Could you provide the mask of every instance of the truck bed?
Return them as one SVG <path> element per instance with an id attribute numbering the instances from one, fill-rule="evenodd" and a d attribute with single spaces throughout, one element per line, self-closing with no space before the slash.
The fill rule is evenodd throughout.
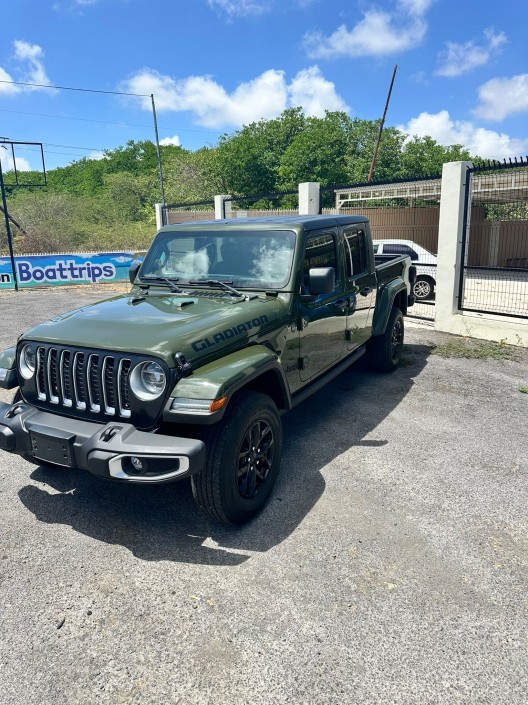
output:
<path id="1" fill-rule="evenodd" d="M 388 281 L 400 276 L 409 284 L 407 275 L 408 265 L 406 268 L 406 261 L 409 266 L 411 262 L 409 257 L 405 255 L 392 255 L 375 255 L 375 267 L 378 279 L 378 285 L 381 286 Z"/>

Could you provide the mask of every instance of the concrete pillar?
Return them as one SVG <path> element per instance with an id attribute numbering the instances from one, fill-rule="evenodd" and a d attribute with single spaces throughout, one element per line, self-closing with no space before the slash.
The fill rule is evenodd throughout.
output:
<path id="1" fill-rule="evenodd" d="M 160 203 L 156 203 L 155 206 L 156 227 L 158 231 L 164 224 L 163 221 L 162 204 Z"/>
<path id="2" fill-rule="evenodd" d="M 316 215 L 320 213 L 320 184 L 317 182 L 308 182 L 299 184 L 299 215 Z"/>
<path id="3" fill-rule="evenodd" d="M 488 261 L 488 267 L 496 267 L 500 266 L 499 257 L 501 221 L 495 221 L 491 223 L 489 248 Z"/>
<path id="4" fill-rule="evenodd" d="M 232 205 L 231 200 L 226 199 L 231 199 L 231 195 L 217 195 L 214 197 L 215 211 L 215 219 L 230 219 L 232 216 Z"/>
<path id="5" fill-rule="evenodd" d="M 503 341 L 510 344 L 528 346 L 528 322 L 519 318 L 472 312 L 463 312 L 458 309 L 459 272 L 464 263 L 461 244 L 464 220 L 465 194 L 466 179 L 470 177 L 466 169 L 472 166 L 470 162 L 452 162 L 443 165 L 438 242 L 435 329 L 444 332 L 496 341 Z M 490 246 L 491 257 L 496 257 L 498 253 L 499 230 L 495 228 Z M 470 212 L 469 208 L 467 215 L 469 222 Z M 466 242 L 470 236 L 468 231 Z"/>
<path id="6" fill-rule="evenodd" d="M 465 191 L 466 181 L 470 176 L 467 169 L 472 167 L 471 162 L 449 162 L 443 165 L 442 175 L 437 262 L 435 313 L 435 327 L 441 330 L 447 330 L 442 325 L 448 322 L 458 311 L 458 288 L 462 254 L 461 248 L 465 210 Z"/>

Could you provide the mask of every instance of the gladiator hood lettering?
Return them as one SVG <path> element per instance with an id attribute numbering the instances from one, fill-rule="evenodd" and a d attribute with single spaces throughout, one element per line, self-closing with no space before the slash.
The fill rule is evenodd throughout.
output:
<path id="1" fill-rule="evenodd" d="M 194 306 L 180 307 L 182 297 L 172 294 L 165 296 L 152 296 L 141 302 L 141 306 L 133 305 L 131 297 L 123 296 L 81 308 L 54 318 L 28 331 L 23 338 L 51 343 L 74 339 L 79 347 L 129 351 L 136 354 L 148 353 L 164 359 L 169 366 L 173 366 L 174 350 L 181 350 L 188 359 L 194 359 L 206 353 L 210 347 L 230 347 L 260 333 L 263 328 L 276 320 L 281 312 L 281 303 L 276 299 L 254 299 L 250 301 L 236 302 L 229 298 L 220 296 L 216 298 L 194 297 Z M 192 294 L 183 296 L 186 301 L 192 298 Z"/>

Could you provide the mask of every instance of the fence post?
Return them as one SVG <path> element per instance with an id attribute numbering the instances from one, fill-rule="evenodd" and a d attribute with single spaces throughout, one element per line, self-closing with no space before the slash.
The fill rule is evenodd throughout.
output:
<path id="1" fill-rule="evenodd" d="M 156 227 L 158 231 L 164 224 L 163 219 L 163 217 L 162 204 L 160 203 L 156 203 L 155 206 Z"/>
<path id="2" fill-rule="evenodd" d="M 468 168 L 473 167 L 471 162 L 459 161 L 444 164 L 442 172 L 438 243 L 435 309 L 435 328 L 446 330 L 445 325 L 449 326 L 452 316 L 458 313 L 458 287 L 463 255 L 462 250 L 462 237 L 464 228 L 466 181 L 469 177 Z"/>
<path id="3" fill-rule="evenodd" d="M 215 211 L 215 219 L 219 220 L 227 219 L 231 218 L 231 199 L 231 195 L 215 195 L 214 199 Z"/>
<path id="4" fill-rule="evenodd" d="M 299 184 L 299 215 L 316 215 L 320 213 L 320 184 L 317 182 L 307 182 Z"/>

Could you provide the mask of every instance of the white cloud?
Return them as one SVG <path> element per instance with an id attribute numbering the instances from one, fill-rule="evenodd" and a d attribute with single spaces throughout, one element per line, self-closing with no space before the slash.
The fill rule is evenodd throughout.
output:
<path id="1" fill-rule="evenodd" d="M 15 79 L 4 69 L 0 66 L 0 80 L 5 81 L 18 81 L 22 83 L 40 84 L 49 88 L 25 85 L 17 85 L 6 83 L 0 83 L 0 94 L 7 95 L 14 95 L 23 92 L 50 90 L 52 83 L 48 77 L 43 63 L 44 53 L 42 49 L 39 45 L 29 43 L 22 40 L 16 40 L 13 42 L 14 50 L 14 60 L 19 67 Z M 53 88 L 51 92 L 57 92 Z"/>
<path id="2" fill-rule="evenodd" d="M 446 43 L 447 49 L 438 56 L 442 63 L 436 74 L 449 77 L 455 77 L 469 72 L 488 63 L 491 58 L 500 52 L 501 48 L 507 41 L 507 37 L 503 32 L 495 33 L 492 27 L 483 31 L 487 41 L 484 45 L 478 45 L 474 41 L 470 41 L 460 44 L 449 42 Z"/>
<path id="3" fill-rule="evenodd" d="M 198 123 L 204 126 L 213 128 L 225 125 L 241 125 L 256 119 L 273 117 L 280 113 L 286 103 L 286 89 L 283 72 L 270 70 L 249 82 L 240 84 L 231 95 L 209 76 L 192 76 L 178 82 L 168 76 L 164 76 L 155 71 L 146 69 L 133 76 L 126 84 L 126 92 L 143 93 L 154 93 L 157 111 L 190 111 L 195 113 Z M 145 109 L 151 110 L 150 99 L 145 99 L 142 104 Z"/>
<path id="4" fill-rule="evenodd" d="M 268 2 L 253 0 L 208 0 L 208 6 L 228 16 L 229 18 L 253 15 L 260 15 L 269 10 L 269 4 Z"/>
<path id="5" fill-rule="evenodd" d="M 178 135 L 175 135 L 171 137 L 166 137 L 160 140 L 159 143 L 162 146 L 181 146 L 181 141 Z"/>
<path id="6" fill-rule="evenodd" d="M 178 112 L 187 111 L 194 113 L 197 124 L 211 128 L 234 126 L 239 127 L 257 120 L 274 118 L 289 106 L 301 105 L 308 115 L 322 115 L 325 109 L 334 110 L 348 110 L 347 106 L 336 92 L 334 84 L 324 79 L 317 66 L 299 72 L 288 86 L 284 71 L 271 69 L 250 81 L 239 84 L 231 94 L 209 76 L 193 76 L 178 81 L 150 69 L 144 69 L 133 76 L 119 87 L 126 92 L 154 95 L 157 110 Z M 141 100 L 143 109 L 151 111 L 150 97 Z"/>
<path id="7" fill-rule="evenodd" d="M 52 84 L 46 73 L 42 60 L 44 56 L 44 52 L 40 46 L 35 44 L 33 45 L 21 40 L 14 40 L 15 54 L 15 58 L 20 62 L 30 65 L 26 68 L 23 79 L 25 82 L 45 85 L 50 87 Z M 41 90 L 43 89 L 32 86 L 29 90 Z"/>
<path id="8" fill-rule="evenodd" d="M 6 172 L 14 169 L 13 157 L 11 147 L 3 147 L 0 142 L 0 159 L 2 170 Z M 24 158 L 19 157 L 15 154 L 15 160 L 17 171 L 30 171 L 31 169 L 29 162 Z"/>
<path id="9" fill-rule="evenodd" d="M 528 112 L 528 74 L 521 74 L 508 78 L 496 78 L 489 81 L 480 86 L 478 91 L 480 103 L 474 111 L 477 116 L 490 121 L 500 121 L 513 114 Z"/>
<path id="10" fill-rule="evenodd" d="M 460 144 L 467 148 L 471 154 L 485 158 L 499 160 L 524 154 L 528 148 L 528 139 L 513 138 L 505 133 L 501 133 L 480 127 L 469 121 L 452 120 L 447 110 L 443 110 L 435 114 L 423 113 L 412 119 L 405 125 L 398 126 L 398 128 L 411 136 L 430 136 L 442 145 Z"/>
<path id="11" fill-rule="evenodd" d="M 311 58 L 324 58 L 374 56 L 385 56 L 408 50 L 420 44 L 425 36 L 428 26 L 423 16 L 432 4 L 432 0 L 398 0 L 393 13 L 376 8 L 365 11 L 363 18 L 350 30 L 343 24 L 328 37 L 319 32 L 306 33 L 303 41 L 306 51 Z"/>
<path id="12" fill-rule="evenodd" d="M 9 73 L 0 67 L 0 81 L 4 81 L 0 83 L 0 95 L 14 95 L 20 92 L 20 87 L 12 84 L 13 83 L 5 83 L 5 81 L 11 82 L 14 80 Z"/>
<path id="13" fill-rule="evenodd" d="M 106 156 L 104 152 L 99 150 L 96 150 L 91 152 L 87 155 L 87 159 L 96 160 L 101 160 L 105 158 L 106 158 Z"/>
<path id="14" fill-rule="evenodd" d="M 58 2 L 54 3 L 52 7 L 54 11 L 60 12 L 64 10 L 69 11 L 81 10 L 85 7 L 97 4 L 101 0 L 65 0 Z"/>
<path id="15" fill-rule="evenodd" d="M 300 71 L 294 78 L 289 86 L 290 102 L 291 106 L 302 106 L 306 114 L 318 117 L 324 117 L 325 110 L 336 111 L 342 111 L 349 112 L 349 108 L 344 101 L 336 92 L 334 84 L 324 78 L 320 70 L 316 65 Z"/>

